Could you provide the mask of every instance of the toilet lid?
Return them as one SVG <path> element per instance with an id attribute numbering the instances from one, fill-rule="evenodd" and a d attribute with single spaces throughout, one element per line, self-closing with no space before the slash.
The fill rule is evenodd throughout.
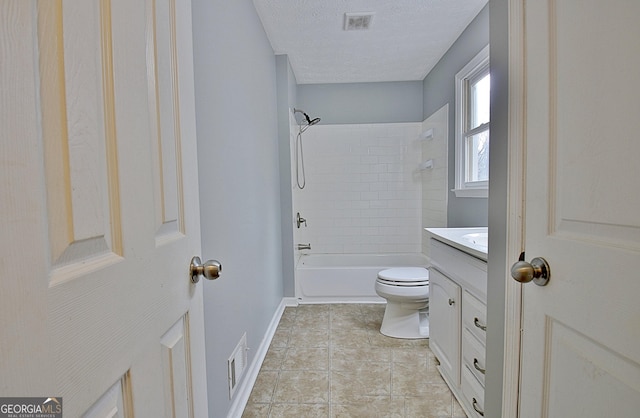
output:
<path id="1" fill-rule="evenodd" d="M 385 280 L 399 282 L 421 282 L 428 281 L 429 277 L 429 273 L 426 268 L 418 267 L 399 267 L 397 268 L 392 268 L 380 271 L 378 274 L 378 278 Z"/>

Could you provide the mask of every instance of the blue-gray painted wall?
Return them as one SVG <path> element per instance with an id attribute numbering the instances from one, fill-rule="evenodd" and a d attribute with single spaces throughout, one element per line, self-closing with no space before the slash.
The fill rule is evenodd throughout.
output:
<path id="1" fill-rule="evenodd" d="M 245 331 L 248 339 L 248 360 L 250 365 L 283 296 L 281 205 L 280 200 L 280 169 L 275 56 L 251 1 L 224 1 L 192 0 L 197 133 L 202 241 L 202 257 L 219 259 L 223 265 L 223 274 L 216 282 L 204 283 L 204 309 L 209 413 L 211 417 L 226 417 L 231 406 L 228 393 L 227 360 Z"/>
<path id="2" fill-rule="evenodd" d="M 487 325 L 485 398 L 484 407 L 486 417 L 498 417 L 502 414 L 505 332 L 505 310 L 506 280 L 511 280 L 507 266 L 517 260 L 507 260 L 508 217 L 509 213 L 508 205 L 509 151 L 508 129 L 509 95 L 509 28 L 508 24 L 509 14 L 508 0 L 490 0 L 490 29 L 491 49 L 490 53 L 491 93 L 490 189 L 489 200 L 489 238 L 490 256 L 488 261 L 487 308 Z"/>
<path id="3" fill-rule="evenodd" d="M 355 124 L 378 123 L 411 122 L 420 122 L 424 120 L 422 106 L 422 81 L 402 81 L 400 82 L 361 83 L 327 84 L 307 84 L 299 85 L 297 91 L 297 105 L 312 117 L 321 117 L 321 124 Z"/>
<path id="4" fill-rule="evenodd" d="M 295 297 L 294 258 L 293 226 L 292 183 L 291 165 L 289 162 L 291 157 L 290 126 L 289 116 L 292 108 L 296 106 L 297 83 L 288 59 L 287 55 L 277 55 L 276 60 L 277 96 L 279 142 L 280 172 L 281 206 L 282 254 L 283 284 L 284 297 Z"/>
<path id="5" fill-rule="evenodd" d="M 486 5 L 480 12 L 426 77 L 423 83 L 423 107 L 424 111 L 423 119 L 425 119 L 447 103 L 449 103 L 449 158 L 448 181 L 451 190 L 455 182 L 455 75 L 479 52 L 489 43 L 489 5 Z M 480 226 L 487 226 L 488 218 L 488 198 L 457 198 L 453 192 L 449 191 L 447 218 L 449 227 Z"/>

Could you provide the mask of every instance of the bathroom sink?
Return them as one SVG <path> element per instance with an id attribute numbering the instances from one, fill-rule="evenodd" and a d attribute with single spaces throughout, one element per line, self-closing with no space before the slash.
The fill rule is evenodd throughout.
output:
<path id="1" fill-rule="evenodd" d="M 471 255 L 486 261 L 488 254 L 488 227 L 464 227 L 462 228 L 425 228 L 428 233 L 435 239 L 445 243 Z"/>
<path id="2" fill-rule="evenodd" d="M 462 238 L 467 241 L 473 244 L 475 244 L 483 247 L 487 247 L 488 245 L 488 232 L 479 232 L 477 233 L 471 233 L 463 235 Z"/>

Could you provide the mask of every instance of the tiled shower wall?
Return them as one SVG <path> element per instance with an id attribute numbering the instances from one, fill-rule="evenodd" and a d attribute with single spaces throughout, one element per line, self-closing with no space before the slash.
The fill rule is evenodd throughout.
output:
<path id="1" fill-rule="evenodd" d="M 311 243 L 311 253 L 365 253 L 422 252 L 422 173 L 417 170 L 422 158 L 422 142 L 417 140 L 422 128 L 422 123 L 393 123 L 388 124 L 338 125 L 314 125 L 302 134 L 303 151 L 306 180 L 306 187 L 301 191 L 296 184 L 296 172 L 295 145 L 298 125 L 292 127 L 292 143 L 293 213 L 299 212 L 307 221 L 307 226 L 294 227 L 294 243 Z"/>
<path id="2" fill-rule="evenodd" d="M 422 170 L 422 226 L 427 227 L 447 227 L 447 202 L 448 190 L 447 186 L 448 164 L 448 103 L 433 114 L 422 123 L 422 132 L 432 132 L 433 137 L 422 141 L 422 161 L 432 160 L 433 168 Z M 422 245 L 422 252 L 429 257 L 430 250 L 428 233 L 422 231 L 423 236 Z"/>

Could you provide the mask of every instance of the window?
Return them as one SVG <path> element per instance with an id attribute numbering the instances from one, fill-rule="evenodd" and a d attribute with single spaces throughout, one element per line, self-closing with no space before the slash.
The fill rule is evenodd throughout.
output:
<path id="1" fill-rule="evenodd" d="M 455 163 L 456 167 L 455 192 L 457 197 L 488 197 L 490 120 L 489 116 L 490 96 L 489 48 L 488 45 L 462 69 L 455 77 L 456 89 L 456 126 Z"/>

